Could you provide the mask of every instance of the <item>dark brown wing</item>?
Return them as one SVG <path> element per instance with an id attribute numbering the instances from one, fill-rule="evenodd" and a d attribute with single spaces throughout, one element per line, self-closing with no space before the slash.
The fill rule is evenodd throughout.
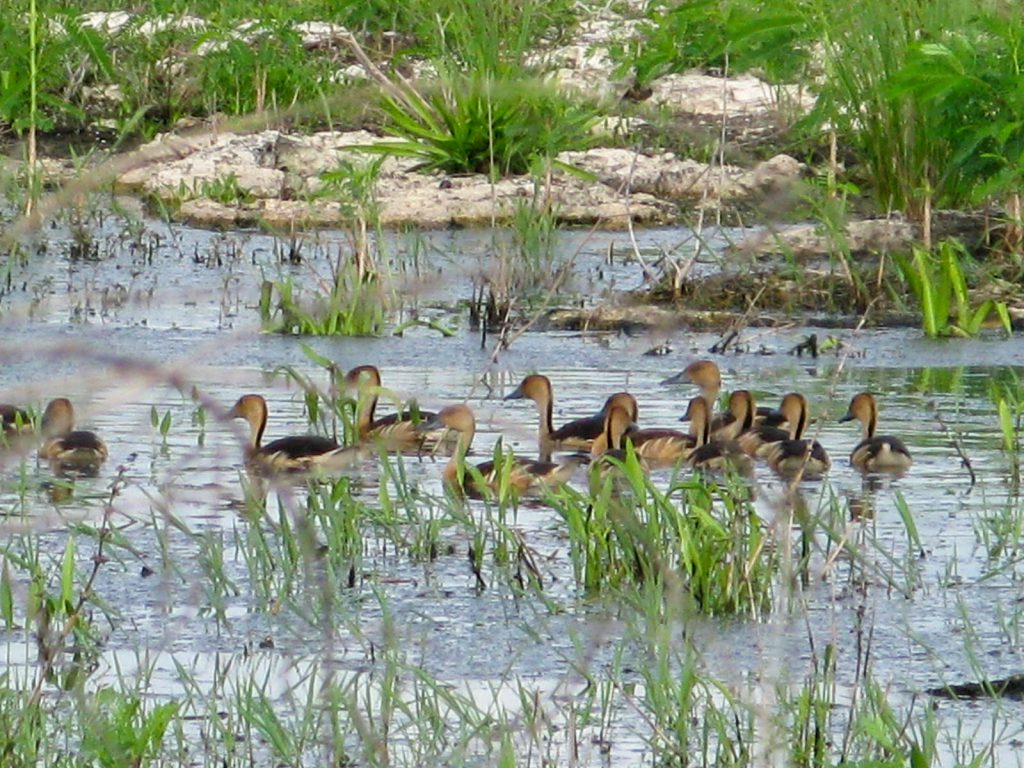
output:
<path id="1" fill-rule="evenodd" d="M 307 435 L 303 436 L 290 436 L 277 439 L 262 447 L 258 453 L 269 455 L 281 454 L 294 459 L 320 455 L 339 448 L 338 444 L 333 440 L 325 437 L 314 435 Z"/>

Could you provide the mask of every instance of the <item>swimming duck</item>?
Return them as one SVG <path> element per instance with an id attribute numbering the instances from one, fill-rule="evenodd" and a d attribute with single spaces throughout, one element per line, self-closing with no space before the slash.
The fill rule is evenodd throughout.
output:
<path id="1" fill-rule="evenodd" d="M 38 452 L 40 458 L 50 460 L 56 469 L 79 471 L 90 474 L 95 473 L 108 456 L 108 448 L 94 432 L 74 429 L 75 416 L 72 404 L 67 398 L 56 398 L 48 403 L 41 420 L 41 428 L 44 441 Z"/>
<path id="2" fill-rule="evenodd" d="M 703 431 L 698 440 L 699 444 L 687 458 L 687 463 L 695 469 L 714 471 L 724 471 L 728 468 L 748 475 L 753 469 L 753 460 L 744 451 L 738 442 L 731 437 L 724 437 L 712 434 L 709 407 L 704 398 L 696 398 L 699 402 L 691 402 L 690 413 L 691 420 L 696 413 L 698 423 L 703 422 Z M 730 399 L 730 411 L 734 418 L 736 424 L 745 425 L 749 428 L 753 420 L 753 397 L 745 390 L 738 390 Z M 718 434 L 730 435 L 730 430 L 720 430 Z"/>
<path id="3" fill-rule="evenodd" d="M 789 439 L 800 439 L 806 426 L 808 409 L 806 399 L 801 393 L 794 392 L 785 394 L 777 411 L 777 424 L 765 423 L 751 427 L 737 436 L 737 442 L 748 455 L 765 458 L 770 445 Z"/>
<path id="4" fill-rule="evenodd" d="M 770 466 L 780 475 L 791 476 L 800 474 L 805 477 L 817 477 L 826 473 L 831 467 L 831 460 L 826 451 L 819 441 L 808 438 L 787 439 L 772 443 L 766 450 L 765 458 Z"/>
<path id="5" fill-rule="evenodd" d="M 375 412 L 382 386 L 379 369 L 371 365 L 363 365 L 351 369 L 345 376 L 346 387 L 359 392 L 359 404 L 356 419 L 356 425 L 360 440 L 373 443 L 389 452 L 415 451 L 421 452 L 435 448 L 450 449 L 454 447 L 454 442 L 450 441 L 446 444 L 440 444 L 441 433 L 418 431 L 415 426 L 436 417 L 434 412 L 420 410 L 413 402 L 405 410 L 375 419 Z"/>
<path id="6" fill-rule="evenodd" d="M 531 399 L 536 404 L 539 416 L 538 440 L 541 460 L 548 461 L 552 452 L 560 449 L 590 451 L 594 441 L 603 436 L 606 416 L 612 404 L 619 404 L 628 409 L 634 421 L 638 418 L 638 407 L 635 398 L 630 394 L 622 392 L 611 395 L 597 414 L 568 422 L 556 430 L 553 425 L 553 390 L 549 378 L 540 374 L 533 374 L 524 378 L 516 390 L 506 396 L 504 400 Z"/>
<path id="7" fill-rule="evenodd" d="M 265 445 L 260 445 L 268 417 L 266 400 L 259 394 L 246 394 L 239 398 L 227 414 L 228 418 L 243 419 L 250 425 L 250 438 L 245 450 L 246 466 L 257 474 L 270 475 L 318 470 L 333 471 L 348 468 L 366 456 L 365 448 L 361 446 L 340 447 L 334 440 L 323 436 L 311 435 L 290 436 L 277 439 Z"/>
<path id="8" fill-rule="evenodd" d="M 613 407 L 606 418 L 606 425 L 604 445 L 611 451 L 622 448 L 626 439 L 631 442 L 637 455 L 648 469 L 671 467 L 686 460 L 695 448 L 699 446 L 706 428 L 707 404 L 701 395 L 690 400 L 687 411 L 690 429 L 688 433 L 670 429 L 634 429 L 632 420 L 622 407 Z M 601 455 L 592 448 L 592 456 Z M 595 448 L 600 446 L 595 441 Z"/>
<path id="9" fill-rule="evenodd" d="M 443 472 L 444 483 L 456 491 L 479 499 L 490 493 L 498 493 L 501 481 L 502 465 L 489 461 L 478 464 L 472 469 L 466 468 L 465 455 L 475 435 L 475 418 L 471 409 L 465 405 L 458 404 L 444 408 L 432 419 L 417 426 L 421 430 L 447 429 L 456 433 L 457 445 Z M 509 489 L 520 495 L 539 492 L 543 487 L 561 484 L 568 481 L 579 465 L 578 459 L 563 463 L 538 461 L 512 456 L 509 478 Z"/>
<path id="10" fill-rule="evenodd" d="M 730 394 L 727 411 L 709 420 L 709 435 L 708 440 L 720 440 L 724 441 L 733 440 L 740 434 L 750 429 L 754 424 L 756 408 L 752 394 L 747 390 L 737 390 Z M 713 408 L 713 402 L 708 400 L 708 407 Z M 686 421 L 688 416 L 684 415 L 679 421 Z"/>
<path id="11" fill-rule="evenodd" d="M 846 414 L 840 418 L 840 423 L 857 419 L 863 424 L 863 438 L 851 452 L 850 461 L 853 466 L 862 471 L 901 472 L 906 470 L 912 465 L 912 458 L 908 449 L 900 439 L 890 436 L 879 436 L 875 434 L 878 416 L 876 400 L 872 394 L 863 391 L 852 398 Z"/>
<path id="12" fill-rule="evenodd" d="M 778 473 L 785 476 L 817 477 L 829 471 L 831 467 L 831 460 L 823 446 L 817 440 L 802 437 L 810 418 L 806 398 L 798 393 L 790 393 L 783 400 L 787 421 L 791 426 L 789 436 L 779 439 L 767 439 L 757 451 L 757 455 L 767 460 L 768 465 Z M 762 427 L 760 433 L 762 437 L 772 434 L 767 427 Z"/>

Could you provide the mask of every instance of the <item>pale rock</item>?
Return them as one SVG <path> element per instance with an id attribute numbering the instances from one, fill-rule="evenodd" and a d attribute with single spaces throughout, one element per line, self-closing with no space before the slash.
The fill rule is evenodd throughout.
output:
<path id="1" fill-rule="evenodd" d="M 699 73 L 670 74 L 651 83 L 651 102 L 674 112 L 709 117 L 720 117 L 724 114 L 728 117 L 766 117 L 778 113 L 781 107 L 803 111 L 809 110 L 815 103 L 814 96 L 804 89 L 791 85 L 771 85 L 750 74 L 724 78 Z M 783 99 L 783 104 L 778 103 L 780 95 Z"/>
<path id="2" fill-rule="evenodd" d="M 169 31 L 184 32 L 201 32 L 206 30 L 208 23 L 202 18 L 189 15 L 163 15 L 143 22 L 138 28 L 138 33 L 143 36 L 149 38 L 161 33 Z"/>
<path id="3" fill-rule="evenodd" d="M 336 47 L 342 44 L 350 35 L 349 30 L 342 25 L 326 22 L 309 21 L 298 23 L 293 27 L 301 36 L 303 46 L 307 49 L 318 49 Z"/>
<path id="4" fill-rule="evenodd" d="M 798 181 L 805 167 L 791 158 L 781 155 L 764 162 L 749 171 L 737 166 L 725 165 L 710 165 L 689 159 L 680 159 L 670 152 L 649 156 L 624 148 L 599 148 L 578 152 L 562 152 L 557 159 L 596 175 L 604 184 L 617 189 L 628 189 L 670 199 L 708 199 L 714 201 L 748 200 Z"/>
<path id="5" fill-rule="evenodd" d="M 736 243 L 731 250 L 742 254 L 769 255 L 781 254 L 801 259 L 806 259 L 830 256 L 836 252 L 836 238 L 824 231 L 819 224 L 796 225 L 775 231 L 763 230 Z M 844 226 L 845 243 L 852 255 L 875 254 L 906 250 L 919 235 L 918 226 L 901 218 L 851 221 Z"/>
<path id="6" fill-rule="evenodd" d="M 239 190 L 257 198 L 281 197 L 287 175 L 276 167 L 276 144 L 281 134 L 276 131 L 266 131 L 258 134 L 242 135 L 227 132 L 186 139 L 160 138 L 142 148 L 141 153 L 157 156 L 170 155 L 173 159 L 132 169 L 118 177 L 116 185 L 122 189 L 140 191 L 163 198 L 181 197 L 183 191 L 199 197 L 205 185 L 225 181 L 232 177 Z"/>
<path id="7" fill-rule="evenodd" d="M 124 11 L 95 11 L 82 14 L 77 19 L 80 27 L 112 36 L 116 36 L 126 28 L 135 18 L 134 14 Z"/>

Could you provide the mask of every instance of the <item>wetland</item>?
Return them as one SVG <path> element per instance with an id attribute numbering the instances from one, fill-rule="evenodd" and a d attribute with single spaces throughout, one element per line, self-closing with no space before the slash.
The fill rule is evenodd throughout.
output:
<path id="1" fill-rule="evenodd" d="M 109 454 L 96 471 L 68 471 L 39 458 L 40 433 L 7 434 L 0 461 L 0 765 L 81 766 L 1007 766 L 1022 760 L 1021 420 L 1024 416 L 1019 171 L 1022 22 L 998 2 L 866 3 L 730 0 L 724 3 L 414 2 L 155 0 L 127 11 L 108 1 L 17 0 L 0 34 L 0 402 L 24 407 L 35 428 L 52 398 L 72 399 L 79 429 L 96 431 Z M 823 477 L 781 477 L 759 461 L 750 476 L 693 472 L 684 464 L 649 472 L 632 456 L 580 465 L 568 483 L 522 499 L 508 492 L 510 457 L 538 456 L 538 414 L 530 400 L 505 400 L 528 374 L 544 373 L 554 386 L 554 425 L 594 413 L 611 393 L 627 391 L 639 401 L 638 427 L 677 428 L 696 387 L 664 381 L 701 358 L 718 364 L 724 393 L 745 388 L 764 406 L 799 391 L 811 404 L 807 431 L 832 457 Z M 371 448 L 335 472 L 262 477 L 251 471 L 248 427 L 230 416 L 241 395 L 259 392 L 270 407 L 264 442 L 296 434 L 356 444 L 359 397 L 344 386 L 347 371 L 377 365 L 383 377 L 379 411 L 469 405 L 477 428 L 468 461 L 504 465 L 494 497 L 465 500 L 443 483 L 444 452 L 385 454 Z M 864 475 L 849 464 L 861 430 L 840 420 L 858 392 L 876 395 L 880 433 L 900 437 L 914 458 L 909 472 Z"/>

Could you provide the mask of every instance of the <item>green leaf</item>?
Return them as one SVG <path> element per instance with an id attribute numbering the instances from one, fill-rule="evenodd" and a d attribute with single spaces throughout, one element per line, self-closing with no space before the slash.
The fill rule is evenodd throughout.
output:
<path id="1" fill-rule="evenodd" d="M 61 594 L 62 602 L 66 612 L 70 614 L 74 607 L 75 544 L 76 540 L 74 537 L 70 537 L 66 546 L 62 566 L 61 589 Z"/>
<path id="2" fill-rule="evenodd" d="M 6 558 L 4 561 L 2 575 L 0 575 L 0 613 L 8 629 L 12 629 L 14 622 L 14 614 L 13 591 L 9 566 Z"/>

